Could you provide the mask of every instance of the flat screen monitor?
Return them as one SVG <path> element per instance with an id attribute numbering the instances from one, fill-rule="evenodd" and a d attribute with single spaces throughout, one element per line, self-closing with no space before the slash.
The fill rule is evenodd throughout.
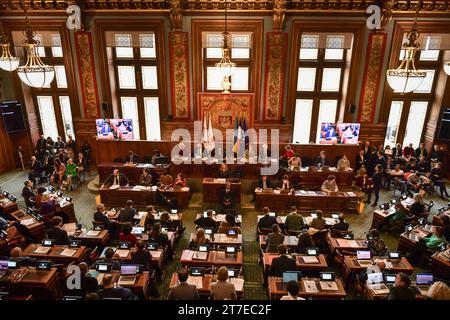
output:
<path id="1" fill-rule="evenodd" d="M 17 132 L 26 130 L 26 128 L 21 103 L 17 101 L 10 101 L 8 102 L 2 102 L 0 105 L 1 112 L 4 125 L 7 132 Z"/>
<path id="2" fill-rule="evenodd" d="M 319 144 L 337 144 L 338 140 L 337 132 L 336 129 L 336 125 L 333 123 L 322 123 L 321 126 L 319 140 Z"/>
<path id="3" fill-rule="evenodd" d="M 337 144 L 347 144 L 345 145 L 352 144 L 358 144 L 360 129 L 360 123 L 340 123 L 336 125 L 337 135 Z"/>
<path id="4" fill-rule="evenodd" d="M 134 130 L 133 123 L 132 119 L 97 119 L 96 122 L 97 139 L 102 140 L 134 140 Z"/>

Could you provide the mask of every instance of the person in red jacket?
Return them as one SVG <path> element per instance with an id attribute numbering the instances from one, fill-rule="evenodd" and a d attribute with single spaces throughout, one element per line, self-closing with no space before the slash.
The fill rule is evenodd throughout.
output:
<path id="1" fill-rule="evenodd" d="M 415 155 L 415 149 L 413 148 L 413 144 L 411 143 L 410 142 L 409 146 L 406 146 L 403 151 L 403 156 L 406 158 L 414 157 Z"/>
<path id="2" fill-rule="evenodd" d="M 123 242 L 128 242 L 132 245 L 130 246 L 134 246 L 138 239 L 137 238 L 134 234 L 131 233 L 133 228 L 132 227 L 131 223 L 127 223 L 122 226 L 122 231 L 119 236 L 120 241 Z"/>

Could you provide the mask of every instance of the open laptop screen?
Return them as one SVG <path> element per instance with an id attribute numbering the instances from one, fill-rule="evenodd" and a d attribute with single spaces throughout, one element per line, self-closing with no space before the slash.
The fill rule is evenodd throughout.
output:
<path id="1" fill-rule="evenodd" d="M 359 251 L 358 249 L 357 254 L 357 259 L 360 260 L 370 260 L 371 258 L 371 252 L 369 251 Z"/>
<path id="2" fill-rule="evenodd" d="M 383 274 L 381 273 L 368 273 L 367 275 L 369 284 L 378 284 L 383 282 Z"/>
<path id="3" fill-rule="evenodd" d="M 388 284 L 394 285 L 392 284 L 394 284 L 396 279 L 396 275 L 394 274 L 389 274 L 385 276 L 386 282 Z"/>
<path id="4" fill-rule="evenodd" d="M 433 274 L 417 274 L 416 277 L 416 284 L 419 285 L 431 285 L 433 282 Z"/>
<path id="5" fill-rule="evenodd" d="M 283 277 L 282 275 L 283 281 L 283 283 L 286 283 L 290 281 L 299 281 L 299 272 L 293 271 L 285 271 L 287 272 L 283 272 Z"/>
<path id="6" fill-rule="evenodd" d="M 121 265 L 120 270 L 120 274 L 123 275 L 136 275 L 137 273 L 137 266 L 135 265 Z"/>

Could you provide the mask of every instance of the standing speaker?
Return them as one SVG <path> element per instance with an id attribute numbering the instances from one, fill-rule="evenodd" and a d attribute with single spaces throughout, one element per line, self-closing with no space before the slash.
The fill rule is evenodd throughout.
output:
<path id="1" fill-rule="evenodd" d="M 352 114 L 354 114 L 356 110 L 356 106 L 355 104 L 351 104 L 349 107 L 349 111 L 348 112 Z"/>

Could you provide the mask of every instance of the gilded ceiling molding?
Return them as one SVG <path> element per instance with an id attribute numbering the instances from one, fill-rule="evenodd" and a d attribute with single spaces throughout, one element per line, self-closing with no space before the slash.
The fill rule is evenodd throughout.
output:
<path id="1" fill-rule="evenodd" d="M 182 20 L 183 16 L 182 7 L 182 1 L 180 0 L 170 0 L 170 19 L 171 23 L 172 31 L 181 31 L 182 29 Z"/>
<path id="2" fill-rule="evenodd" d="M 273 31 L 276 32 L 281 32 L 283 29 L 283 25 L 285 17 L 286 7 L 286 0 L 274 0 L 273 15 Z"/>

